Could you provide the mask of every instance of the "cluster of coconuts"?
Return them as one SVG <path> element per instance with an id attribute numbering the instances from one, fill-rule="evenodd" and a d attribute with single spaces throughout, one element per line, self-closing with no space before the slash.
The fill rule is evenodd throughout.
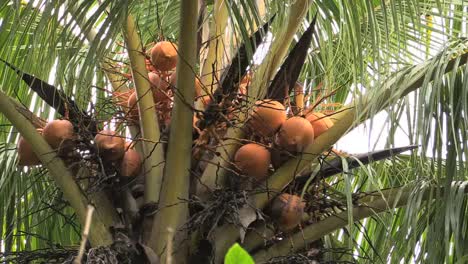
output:
<path id="1" fill-rule="evenodd" d="M 115 163 L 119 164 L 118 165 L 117 169 L 121 177 L 133 177 L 137 176 L 140 172 L 142 167 L 142 160 L 140 155 L 137 151 L 133 149 L 133 145 L 132 142 L 126 142 L 124 138 L 118 135 L 117 131 L 109 130 L 102 130 L 95 136 L 94 140 L 97 151 L 100 156 L 104 162 Z"/>
<path id="2" fill-rule="evenodd" d="M 175 68 L 177 64 L 178 56 L 176 44 L 168 41 L 161 41 L 154 44 L 147 55 L 146 62 L 146 67 L 156 109 L 161 123 L 168 125 L 170 121 L 170 114 L 172 106 L 173 91 L 172 90 L 176 85 L 176 75 Z M 107 130 L 102 130 L 95 136 L 94 141 L 97 152 L 103 161 L 115 164 L 117 170 L 121 176 L 128 177 L 136 176 L 141 170 L 142 164 L 142 160 L 138 152 L 133 149 L 133 145 L 128 142 L 115 131 Z M 59 151 L 59 153 L 72 146 L 71 141 L 76 138 L 74 131 L 73 124 L 67 120 L 53 120 L 44 127 L 36 129 L 53 148 Z M 117 97 L 117 104 L 127 111 L 127 116 L 129 121 L 134 122 L 139 122 L 139 111 L 137 103 L 138 97 L 135 89 L 131 89 L 124 95 L 116 93 Z M 32 150 L 31 145 L 21 136 L 18 143 L 18 166 L 32 166 L 41 164 L 40 160 Z M 202 85 L 197 78 L 195 84 L 196 95 L 198 98 L 201 94 Z"/>
<path id="3" fill-rule="evenodd" d="M 70 147 L 73 139 L 75 139 L 75 134 L 73 125 L 70 121 L 66 120 L 55 120 L 48 122 L 44 128 L 36 128 L 37 131 L 53 149 L 55 149 L 60 153 L 62 153 Z M 28 141 L 22 137 L 20 137 L 18 143 L 18 166 L 31 166 L 40 165 L 41 162 L 37 155 L 32 151 L 32 148 Z"/>
<path id="4" fill-rule="evenodd" d="M 170 113 L 172 108 L 173 94 L 173 90 L 176 86 L 176 73 L 175 69 L 178 61 L 177 44 L 167 41 L 159 41 L 150 50 L 146 60 L 146 68 L 148 72 L 148 81 L 150 82 L 153 98 L 158 115 L 162 124 L 168 125 L 170 121 Z M 124 104 L 119 104 L 128 110 L 128 119 L 134 122 L 139 122 L 138 96 L 136 90 L 132 89 Z M 196 77 L 195 82 L 195 87 L 196 97 L 200 97 L 202 88 L 200 81 Z"/>
<path id="5" fill-rule="evenodd" d="M 176 66 L 178 58 L 177 49 L 177 44 L 167 41 L 159 41 L 150 49 L 149 54 L 146 59 L 146 65 L 148 80 L 150 82 L 153 99 L 157 111 L 164 112 L 169 112 L 172 99 L 171 83 L 174 82 L 172 72 Z M 138 97 L 137 92 L 133 88 L 127 100 L 127 106 L 129 111 L 128 115 L 129 119 L 138 122 L 139 120 Z M 168 116 L 163 116 L 162 121 L 167 121 Z"/>
<path id="6" fill-rule="evenodd" d="M 322 134 L 334 124 L 330 118 L 322 113 L 316 112 L 308 113 L 305 117 L 297 116 L 288 117 L 286 109 L 284 105 L 277 101 L 269 99 L 256 101 L 246 125 L 254 134 L 263 139 L 270 139 L 271 143 L 267 145 L 256 142 L 245 144 L 239 148 L 234 157 L 234 163 L 241 174 L 246 176 L 255 183 L 264 182 L 270 174 L 270 164 L 274 169 L 278 168 L 283 160 L 274 157 L 278 150 L 292 154 L 297 154 L 302 152 L 310 145 L 314 143 L 314 139 Z M 279 227 L 284 230 L 288 230 L 297 226 L 301 220 L 305 205 L 297 195 L 283 193 L 273 200 L 272 207 L 272 214 L 277 216 Z"/>
<path id="7" fill-rule="evenodd" d="M 96 148 L 99 155 L 105 162 L 118 162 L 117 169 L 122 177 L 133 177 L 139 174 L 142 164 L 142 160 L 139 153 L 133 149 L 131 142 L 127 142 L 114 131 L 108 130 L 102 130 L 94 138 Z M 72 123 L 67 120 L 54 120 L 47 123 L 45 127 L 36 129 L 42 136 L 48 144 L 60 154 L 70 150 L 73 146 L 73 141 L 76 137 Z M 34 166 L 42 164 L 39 158 L 33 151 L 31 146 L 27 140 L 20 136 L 18 143 L 18 166 Z"/>

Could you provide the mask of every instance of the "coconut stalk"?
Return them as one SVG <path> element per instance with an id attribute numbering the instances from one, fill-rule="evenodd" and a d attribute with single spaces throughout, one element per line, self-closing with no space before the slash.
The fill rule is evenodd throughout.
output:
<path id="1" fill-rule="evenodd" d="M 13 104 L 15 106 L 17 111 L 22 115 L 36 128 L 44 128 L 47 123 L 47 121 L 39 117 L 32 112 L 28 109 L 24 107 L 25 106 L 21 104 L 9 97 L 8 98 L 11 104 Z"/>
<path id="2" fill-rule="evenodd" d="M 309 225 L 293 235 L 288 239 L 286 239 L 254 254 L 255 263 L 263 263 L 274 257 L 286 255 L 292 252 L 296 252 L 304 249 L 306 245 L 319 239 L 341 228 L 343 228 L 349 224 L 348 219 L 349 211 L 342 212 L 328 217 L 316 223 Z M 352 208 L 353 221 L 356 222 L 383 212 L 406 206 L 414 195 L 413 190 L 414 186 L 405 186 L 372 193 L 356 202 L 360 205 Z M 421 190 L 421 200 L 424 201 L 435 198 L 433 194 L 444 190 L 440 187 L 428 187 Z M 468 192 L 468 188 L 464 190 L 465 194 Z"/>
<path id="3" fill-rule="evenodd" d="M 224 33 L 226 29 L 228 15 L 228 11 L 224 0 L 215 0 L 213 8 L 213 17 L 210 24 L 209 44 L 207 56 L 203 63 L 201 75 L 201 82 L 206 89 L 202 89 L 202 96 L 210 94 L 218 88 L 216 83 L 220 76 L 219 72 L 221 69 L 223 64 L 224 44 Z M 200 110 L 204 110 L 204 106 L 202 100 L 197 100 L 196 104 L 196 108 Z"/>
<path id="4" fill-rule="evenodd" d="M 172 250 L 174 263 L 187 263 L 188 247 L 188 240 L 186 231 L 180 229 L 188 217 L 188 205 L 185 200 L 189 197 L 190 174 L 192 145 L 192 137 L 193 115 L 192 108 L 195 95 L 195 67 L 197 55 L 197 24 L 198 6 L 197 1 L 185 0 L 181 2 L 180 22 L 180 31 L 177 70 L 177 80 L 172 117 L 165 169 L 159 204 L 159 210 L 154 219 L 151 236 L 147 244 L 164 260 L 167 256 L 167 250 L 168 236 L 174 231 L 174 238 L 173 245 L 177 246 Z"/>
<path id="5" fill-rule="evenodd" d="M 145 183 L 144 199 L 146 203 L 157 203 L 159 199 L 159 194 L 161 186 L 163 171 L 162 163 L 164 162 L 163 147 L 160 141 L 160 133 L 156 111 L 154 105 L 153 94 L 151 88 L 145 63 L 145 58 L 141 43 L 133 17 L 129 15 L 126 21 L 124 32 L 124 36 L 130 60 L 132 76 L 134 81 L 137 98 L 140 120 L 142 136 L 146 141 L 142 143 L 143 151 L 143 157 L 145 157 L 144 167 Z"/>
<path id="6" fill-rule="evenodd" d="M 73 178 L 72 174 L 67 168 L 62 159 L 58 158 L 56 153 L 36 130 L 29 120 L 21 114 L 17 107 L 6 94 L 0 91 L 0 111 L 13 125 L 30 145 L 32 149 L 42 163 L 48 170 L 49 174 L 63 194 L 65 198 L 70 204 L 77 216 L 81 225 L 85 225 L 88 201 L 80 188 Z M 113 242 L 110 228 L 117 213 L 112 209 L 114 208 L 104 194 L 99 193 L 93 195 L 92 202 L 95 207 L 99 209 L 99 213 L 94 215 L 89 236 L 92 247 L 108 245 Z"/>

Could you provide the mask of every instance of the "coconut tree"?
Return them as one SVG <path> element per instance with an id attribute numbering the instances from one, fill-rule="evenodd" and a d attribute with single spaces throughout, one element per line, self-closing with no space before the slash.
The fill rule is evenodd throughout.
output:
<path id="1" fill-rule="evenodd" d="M 263 263 L 360 262 L 368 263 L 395 262 L 462 263 L 468 259 L 467 189 L 468 121 L 468 55 L 467 26 L 468 10 L 463 0 L 323 1 L 205 0 L 107 1 L 13 1 L 0 2 L 0 120 L 3 130 L 0 134 L 0 225 L 2 262 L 22 262 L 35 261 L 77 263 Z M 360 145 L 365 153 L 355 153 L 350 144 Z M 368 141 L 370 135 L 378 135 L 377 141 Z"/>

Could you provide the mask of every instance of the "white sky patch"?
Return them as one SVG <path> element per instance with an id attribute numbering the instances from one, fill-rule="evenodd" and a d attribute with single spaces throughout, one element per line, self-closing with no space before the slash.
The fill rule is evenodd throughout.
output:
<path id="1" fill-rule="evenodd" d="M 34 112 L 34 107 L 35 109 L 38 98 L 37 93 L 33 93 L 31 100 L 30 107 L 29 105 L 29 110 L 32 112 Z"/>
<path id="2" fill-rule="evenodd" d="M 362 230 L 361 231 L 359 234 L 357 239 L 356 240 L 356 244 L 359 246 L 356 246 L 354 251 L 353 254 L 354 258 L 357 259 L 358 259 L 359 253 L 358 249 L 359 247 L 362 243 L 364 235 L 363 235 L 366 229 Z M 362 226 L 366 226 L 369 220 L 369 218 L 363 219 Z"/>
<path id="3" fill-rule="evenodd" d="M 48 83 L 50 84 L 54 84 L 56 79 L 56 73 L 58 62 L 58 58 L 56 58 L 56 59 L 49 75 L 48 79 Z M 55 116 L 55 109 L 51 107 L 50 108 L 50 112 L 48 118 L 49 121 L 53 120 Z"/>
<path id="4" fill-rule="evenodd" d="M 97 77 L 95 76 L 94 75 L 92 83 L 94 85 L 91 88 L 91 104 L 88 104 L 88 112 L 92 110 L 92 107 L 96 105 L 97 103 L 97 91 L 96 87 L 97 81 Z"/>
<path id="5" fill-rule="evenodd" d="M 419 254 L 420 254 L 421 250 L 421 244 L 419 240 L 415 245 L 415 250 L 413 255 L 413 259 L 416 259 Z"/>
<path id="6" fill-rule="evenodd" d="M 265 37 L 265 41 L 257 47 L 257 49 L 253 56 L 253 64 L 258 65 L 263 61 L 272 43 L 272 39 L 273 37 L 271 33 L 272 32 L 268 32 Z"/>
<path id="7" fill-rule="evenodd" d="M 342 242 L 343 241 L 343 237 L 344 231 L 341 229 L 338 234 L 337 239 L 338 241 Z"/>

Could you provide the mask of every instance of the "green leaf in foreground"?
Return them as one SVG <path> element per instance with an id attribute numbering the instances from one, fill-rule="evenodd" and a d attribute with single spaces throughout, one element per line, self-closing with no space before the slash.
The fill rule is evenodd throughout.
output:
<path id="1" fill-rule="evenodd" d="M 255 263 L 252 258 L 247 251 L 246 251 L 237 243 L 235 243 L 228 251 L 225 257 L 225 259 L 224 263 L 227 264 L 253 264 Z"/>

